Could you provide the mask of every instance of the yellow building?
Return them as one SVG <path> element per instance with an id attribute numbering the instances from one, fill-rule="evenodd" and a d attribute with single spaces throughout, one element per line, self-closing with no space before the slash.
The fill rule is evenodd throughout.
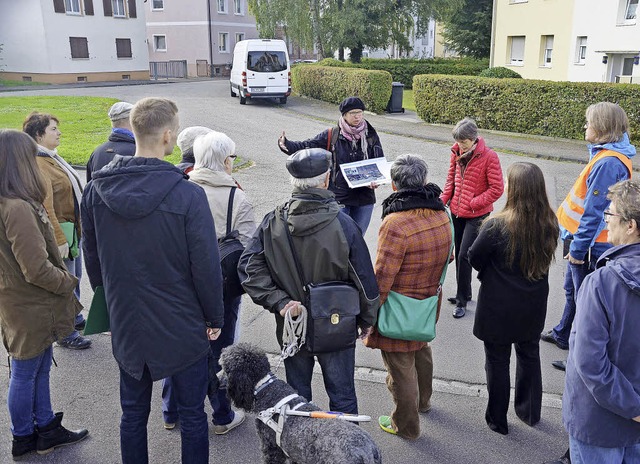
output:
<path id="1" fill-rule="evenodd" d="M 640 83 L 640 22 L 637 22 L 638 0 L 494 0 L 492 46 L 490 63 L 492 67 L 503 66 L 514 70 L 525 78 L 560 81 L 619 82 Z"/>

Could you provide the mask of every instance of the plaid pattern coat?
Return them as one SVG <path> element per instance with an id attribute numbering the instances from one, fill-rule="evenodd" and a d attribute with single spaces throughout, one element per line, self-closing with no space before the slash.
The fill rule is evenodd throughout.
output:
<path id="1" fill-rule="evenodd" d="M 451 229 L 446 211 L 423 208 L 419 208 L 388 214 L 383 221 L 379 232 L 377 256 L 375 266 L 375 272 L 380 292 L 380 301 L 382 305 L 391 290 L 416 299 L 423 299 L 436 294 L 442 272 L 447 261 L 452 240 Z M 375 328 L 373 332 L 365 341 L 366 346 L 389 352 L 402 352 L 417 351 L 428 343 L 393 339 L 380 335 Z M 438 316 L 441 301 L 438 303 Z"/>

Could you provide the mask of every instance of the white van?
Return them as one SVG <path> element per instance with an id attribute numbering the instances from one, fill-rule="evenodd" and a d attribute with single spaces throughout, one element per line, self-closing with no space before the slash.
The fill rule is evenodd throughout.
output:
<path id="1" fill-rule="evenodd" d="M 230 92 L 232 97 L 240 96 L 240 104 L 246 104 L 246 100 L 250 98 L 278 98 L 281 104 L 286 104 L 287 98 L 291 93 L 291 76 L 288 52 L 284 41 L 272 39 L 252 39 L 238 42 L 235 46 L 230 81 Z"/>

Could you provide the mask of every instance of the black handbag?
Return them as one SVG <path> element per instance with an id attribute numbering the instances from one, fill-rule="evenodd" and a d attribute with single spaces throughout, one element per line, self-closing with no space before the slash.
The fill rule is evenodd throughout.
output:
<path id="1" fill-rule="evenodd" d="M 288 204 L 284 209 L 284 224 L 290 247 L 300 280 L 302 284 L 305 298 L 304 303 L 308 312 L 306 338 L 305 342 L 307 351 L 313 354 L 332 352 L 354 347 L 357 337 L 357 323 L 356 319 L 360 312 L 360 301 L 358 289 L 351 282 L 333 281 L 318 283 L 310 283 L 305 278 L 303 270 L 295 249 L 288 225 Z"/>
<path id="2" fill-rule="evenodd" d="M 237 187 L 232 187 L 230 192 L 228 206 L 226 228 L 226 235 L 218 240 L 219 251 L 223 282 L 223 296 L 225 299 L 230 298 L 235 298 L 243 294 L 244 290 L 240 282 L 238 271 L 238 264 L 241 256 L 244 251 L 244 247 L 238 238 L 239 234 L 237 230 L 231 231 L 232 212 L 234 195 Z"/>

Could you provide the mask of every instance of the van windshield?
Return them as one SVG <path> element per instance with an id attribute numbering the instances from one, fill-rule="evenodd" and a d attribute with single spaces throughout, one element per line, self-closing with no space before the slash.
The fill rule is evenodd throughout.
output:
<path id="1" fill-rule="evenodd" d="M 259 72 L 280 72 L 287 69 L 287 63 L 284 51 L 249 51 L 248 54 L 247 67 L 250 71 Z"/>

